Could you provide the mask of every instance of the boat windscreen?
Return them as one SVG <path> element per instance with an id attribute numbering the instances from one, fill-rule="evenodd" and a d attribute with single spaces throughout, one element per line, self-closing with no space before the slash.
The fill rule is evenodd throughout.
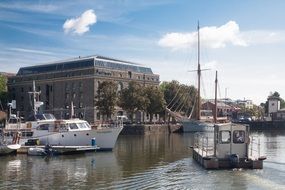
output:
<path id="1" fill-rule="evenodd" d="M 55 119 L 54 115 L 50 114 L 44 114 L 45 119 L 47 120 L 51 120 Z"/>
<path id="2" fill-rule="evenodd" d="M 89 129 L 90 127 L 87 122 L 83 122 L 81 123 L 77 123 L 78 127 L 81 129 Z"/>

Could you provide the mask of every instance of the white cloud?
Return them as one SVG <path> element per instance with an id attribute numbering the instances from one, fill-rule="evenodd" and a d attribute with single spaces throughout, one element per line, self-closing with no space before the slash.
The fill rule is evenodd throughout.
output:
<path id="1" fill-rule="evenodd" d="M 16 48 L 10 48 L 6 50 L 13 51 L 14 51 L 26 53 L 39 54 L 50 55 L 54 54 L 51 52 L 38 50 L 30 49 Z"/>
<path id="2" fill-rule="evenodd" d="M 260 30 L 253 30 L 251 31 L 247 31 L 242 33 L 243 39 L 245 39 L 248 44 L 251 45 L 267 44 L 284 43 L 285 41 L 285 31 L 278 31 Z"/>
<path id="3" fill-rule="evenodd" d="M 247 46 L 246 42 L 242 37 L 238 24 L 234 21 L 230 21 L 227 23 L 219 27 L 214 26 L 208 27 L 204 27 L 200 28 L 200 39 L 204 46 L 206 46 L 210 48 L 222 48 L 227 46 L 225 45 L 231 44 L 235 46 Z M 190 33 L 169 33 L 165 35 L 159 40 L 158 44 L 163 47 L 167 47 L 173 49 L 173 50 L 182 49 L 187 48 L 185 47 L 195 46 L 197 42 L 197 32 L 192 32 Z"/>
<path id="4" fill-rule="evenodd" d="M 67 33 L 71 32 L 76 34 L 81 35 L 88 31 L 89 31 L 91 25 L 95 24 L 97 21 L 97 17 L 94 12 L 95 11 L 91 9 L 86 11 L 79 17 L 66 20 L 63 26 L 65 33 Z"/>
<path id="5" fill-rule="evenodd" d="M 212 61 L 205 63 L 203 68 L 205 69 L 216 70 L 217 70 L 218 66 L 218 62 L 214 60 L 215 61 Z"/>

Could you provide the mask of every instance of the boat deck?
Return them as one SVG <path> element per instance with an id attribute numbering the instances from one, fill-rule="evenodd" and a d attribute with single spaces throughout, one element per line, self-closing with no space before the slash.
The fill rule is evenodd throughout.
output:
<path id="1" fill-rule="evenodd" d="M 52 146 L 52 149 L 56 150 L 59 154 L 69 154 L 82 153 L 90 151 L 95 151 L 101 149 L 97 146 Z M 45 148 L 45 146 L 21 146 L 21 148 L 17 150 L 17 153 L 22 154 L 27 154 L 29 148 L 34 148 L 36 147 L 41 148 Z"/>
<path id="2" fill-rule="evenodd" d="M 266 157 L 254 158 L 249 158 L 247 159 L 243 158 L 239 158 L 238 162 L 237 163 L 233 165 L 233 164 L 229 158 L 218 158 L 213 155 L 214 154 L 210 155 L 207 151 L 196 148 L 193 148 L 193 159 L 196 161 L 205 168 L 208 169 L 224 169 L 237 168 L 256 169 L 262 169 L 263 167 L 263 161 L 265 158 Z"/>

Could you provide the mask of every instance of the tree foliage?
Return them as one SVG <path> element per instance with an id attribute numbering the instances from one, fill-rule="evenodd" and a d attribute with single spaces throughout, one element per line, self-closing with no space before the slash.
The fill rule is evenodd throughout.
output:
<path id="1" fill-rule="evenodd" d="M 128 86 L 128 88 L 123 89 L 120 94 L 119 99 L 119 106 L 130 114 L 130 118 L 132 122 L 133 120 L 133 116 L 136 111 L 145 111 L 148 105 L 149 105 L 149 101 L 146 97 L 144 93 L 144 91 L 141 85 L 133 81 L 131 81 Z"/>
<path id="2" fill-rule="evenodd" d="M 5 76 L 1 75 L 0 76 L 0 108 L 1 110 L 3 106 L 4 107 L 8 104 L 6 104 L 8 100 L 7 84 L 7 78 Z"/>
<path id="3" fill-rule="evenodd" d="M 161 112 L 165 107 L 165 103 L 164 96 L 163 92 L 158 88 L 154 86 L 149 86 L 144 89 L 145 90 L 145 94 L 149 102 L 149 103 L 146 109 L 147 112 L 150 116 L 150 122 L 152 122 L 153 116 L 153 114 L 157 114 Z"/>
<path id="4" fill-rule="evenodd" d="M 189 86 L 181 84 L 177 81 L 173 81 L 169 82 L 163 82 L 160 86 L 164 94 L 165 102 L 166 100 L 166 105 L 173 111 L 178 111 L 182 113 L 182 114 L 189 115 L 191 111 L 193 108 L 197 92 L 196 88 L 193 86 Z"/>
<path id="5" fill-rule="evenodd" d="M 117 103 L 117 84 L 111 81 L 105 81 L 101 83 L 100 83 L 98 88 L 97 93 L 95 104 L 102 115 L 107 117 L 108 120 L 114 112 L 115 111 L 115 107 Z"/>

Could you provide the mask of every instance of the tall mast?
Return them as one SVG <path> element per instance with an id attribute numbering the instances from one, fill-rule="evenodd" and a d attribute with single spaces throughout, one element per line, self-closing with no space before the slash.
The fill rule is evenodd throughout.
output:
<path id="1" fill-rule="evenodd" d="M 201 74 L 200 59 L 200 39 L 199 24 L 199 20 L 198 23 L 198 28 L 197 26 L 198 34 L 198 68 L 197 73 L 198 71 L 197 75 L 198 73 L 198 89 L 197 104 L 197 120 L 200 120 L 201 116 L 200 113 L 201 115 L 200 111 L 201 107 L 200 109 L 201 104 L 200 93 L 200 84 Z"/>
<path id="2" fill-rule="evenodd" d="M 217 123 L 217 86 L 218 82 L 217 75 L 217 71 L 216 71 L 215 86 L 215 99 L 214 114 L 214 123 Z"/>
<path id="3" fill-rule="evenodd" d="M 40 94 L 42 92 L 38 91 L 37 93 L 35 85 L 35 81 L 33 79 L 33 90 L 32 92 L 28 92 L 32 97 L 31 96 L 32 100 L 33 111 L 36 116 L 38 109 L 39 105 L 37 105 L 37 98 Z"/>

